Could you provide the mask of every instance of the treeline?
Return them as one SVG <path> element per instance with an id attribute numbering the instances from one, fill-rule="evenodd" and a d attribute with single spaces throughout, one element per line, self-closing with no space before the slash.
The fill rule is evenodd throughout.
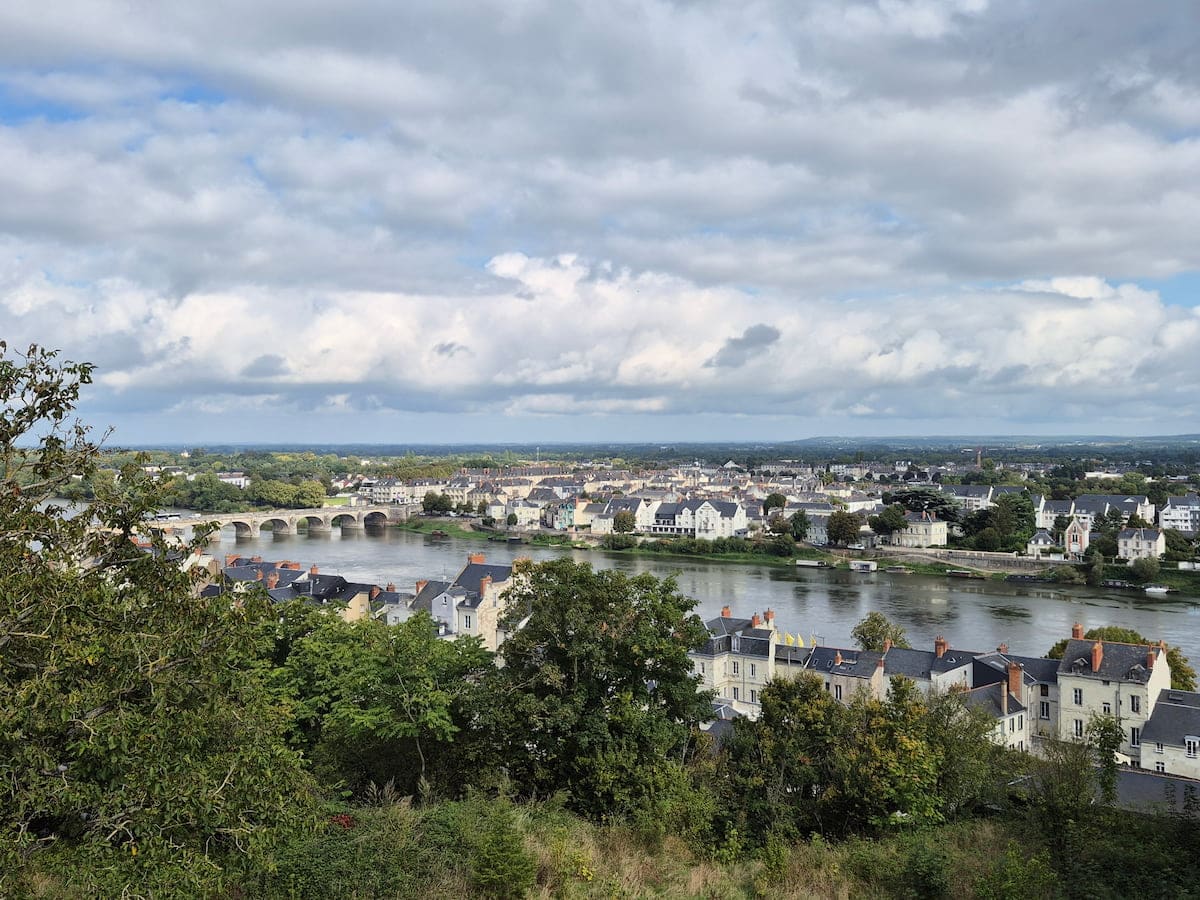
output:
<path id="1" fill-rule="evenodd" d="M 646 552 L 682 555 L 734 555 L 739 554 L 787 558 L 796 552 L 796 543 L 790 536 L 776 535 L 768 538 L 752 539 L 737 537 L 723 537 L 710 540 L 701 538 L 679 537 L 665 537 L 641 540 L 632 534 L 609 534 L 600 541 L 602 549 L 619 550 L 636 549 Z"/>

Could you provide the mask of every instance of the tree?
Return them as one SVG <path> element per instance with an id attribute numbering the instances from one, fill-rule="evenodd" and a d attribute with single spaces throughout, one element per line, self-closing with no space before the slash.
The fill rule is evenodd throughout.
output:
<path id="1" fill-rule="evenodd" d="M 613 530 L 617 533 L 625 534 L 633 532 L 636 527 L 636 519 L 634 514 L 631 510 L 622 509 L 615 514 L 613 520 Z"/>
<path id="2" fill-rule="evenodd" d="M 787 502 L 786 495 L 776 492 L 768 495 L 763 502 L 763 515 L 769 518 L 771 509 L 785 509 Z"/>
<path id="3" fill-rule="evenodd" d="M 781 515 L 777 514 L 769 520 L 768 527 L 771 532 L 778 535 L 791 534 L 792 530 L 792 524 L 788 519 Z"/>
<path id="4" fill-rule="evenodd" d="M 500 622 L 511 634 L 499 650 L 504 665 L 495 671 L 486 690 L 489 699 L 482 728 L 486 741 L 498 751 L 493 764 L 505 767 L 514 786 L 526 796 L 547 796 L 565 790 L 572 808 L 597 818 L 631 812 L 652 801 L 671 768 L 686 759 L 693 727 L 710 716 L 710 694 L 700 691 L 688 653 L 707 641 L 708 631 L 692 610 L 694 601 L 680 594 L 673 579 L 660 580 L 650 575 L 629 576 L 616 570 L 595 571 L 588 565 L 562 559 L 519 566 L 508 594 L 509 609 Z"/>
<path id="5" fill-rule="evenodd" d="M 826 528 L 827 536 L 830 543 L 837 545 L 844 545 L 858 542 L 862 525 L 862 517 L 856 513 L 851 513 L 839 510 L 832 513 L 829 517 Z"/>
<path id="6" fill-rule="evenodd" d="M 319 508 L 323 506 L 327 495 L 324 487 L 319 481 L 307 480 L 302 482 L 297 486 L 295 500 L 296 508 L 307 509 Z"/>
<path id="7" fill-rule="evenodd" d="M 1155 558 L 1151 557 L 1143 557 L 1135 560 L 1130 564 L 1129 569 L 1130 573 L 1136 581 L 1144 583 L 1152 581 L 1159 573 L 1160 569 L 1159 561 Z"/>
<path id="8" fill-rule="evenodd" d="M 883 499 L 886 504 L 899 503 L 907 510 L 917 512 L 931 512 L 947 522 L 959 522 L 961 515 L 961 507 L 952 495 L 930 488 L 908 488 L 884 495 Z"/>
<path id="9" fill-rule="evenodd" d="M 519 520 L 517 514 L 514 512 L 508 514 L 506 518 L 506 525 L 510 528 L 517 525 Z"/>
<path id="10" fill-rule="evenodd" d="M 1171 688 L 1177 690 L 1196 691 L 1196 672 L 1178 646 L 1172 646 L 1167 648 L 1167 660 L 1171 670 Z M 1106 641 L 1149 646 L 1158 642 L 1147 639 L 1137 631 L 1119 626 L 1100 626 L 1088 630 L 1084 635 L 1084 639 L 1090 641 Z M 1068 642 L 1066 638 L 1052 646 L 1045 656 L 1050 659 L 1062 659 Z"/>
<path id="11" fill-rule="evenodd" d="M 250 595 L 236 608 L 226 598 L 205 596 L 179 564 L 200 546 L 173 547 L 157 536 L 146 553 L 132 543 L 141 522 L 161 506 L 160 485 L 144 478 L 136 462 L 124 466 L 115 487 L 74 518 L 48 500 L 75 476 L 93 475 L 99 451 L 84 427 L 68 420 L 81 388 L 92 381 L 90 365 L 57 362 L 55 353 L 34 347 L 14 359 L 0 341 L 0 588 L 0 874 L 0 893 L 4 877 L 49 848 L 58 859 L 75 858 L 92 880 L 88 894 L 218 895 L 246 869 L 265 864 L 275 846 L 307 821 L 311 783 L 283 739 L 285 721 L 258 677 L 261 625 L 272 616 L 264 595 Z"/>
<path id="12" fill-rule="evenodd" d="M 801 541 L 806 540 L 811 526 L 807 513 L 803 510 L 797 510 L 789 519 L 791 526 L 791 532 L 792 536 L 795 541 Z"/>
<path id="13" fill-rule="evenodd" d="M 893 646 L 909 648 L 904 629 L 877 611 L 872 611 L 851 630 L 851 636 L 863 651 L 884 651 L 885 641 L 890 640 Z"/>
<path id="14" fill-rule="evenodd" d="M 884 512 L 879 515 L 869 517 L 868 524 L 876 534 L 885 535 L 890 535 L 898 531 L 903 531 L 907 526 L 907 521 L 905 517 L 905 507 L 898 503 L 893 503 L 885 508 Z"/>

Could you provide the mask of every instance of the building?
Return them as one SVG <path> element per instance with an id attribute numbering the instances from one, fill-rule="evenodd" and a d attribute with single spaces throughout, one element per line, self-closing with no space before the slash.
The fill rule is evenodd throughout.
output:
<path id="1" fill-rule="evenodd" d="M 948 531 L 947 523 L 931 512 L 916 512 L 910 511 L 905 513 L 906 528 L 891 535 L 891 543 L 896 546 L 915 548 L 947 545 Z"/>
<path id="2" fill-rule="evenodd" d="M 1195 493 L 1190 493 L 1182 497 L 1169 497 L 1159 514 L 1159 524 L 1162 529 L 1171 529 L 1178 530 L 1191 538 L 1200 533 L 1200 497 Z"/>
<path id="3" fill-rule="evenodd" d="M 1049 552 L 1057 548 L 1057 544 L 1050 532 L 1044 529 L 1038 529 L 1027 543 L 1026 554 L 1032 557 L 1037 557 Z"/>
<path id="4" fill-rule="evenodd" d="M 1142 767 L 1163 773 L 1200 779 L 1200 693 L 1172 690 L 1168 688 L 1160 691 L 1152 714 L 1146 723 L 1142 736 Z"/>
<path id="5" fill-rule="evenodd" d="M 738 502 L 707 500 L 689 500 L 676 503 L 659 503 L 655 509 L 652 523 L 647 530 L 650 534 L 710 539 L 739 536 L 745 536 L 748 528 L 746 511 Z"/>
<path id="6" fill-rule="evenodd" d="M 1146 558 L 1159 559 L 1166 553 L 1166 540 L 1164 532 L 1158 529 L 1148 528 L 1133 528 L 1120 531 L 1117 538 L 1118 548 L 1118 556 L 1131 562 L 1138 559 Z"/>

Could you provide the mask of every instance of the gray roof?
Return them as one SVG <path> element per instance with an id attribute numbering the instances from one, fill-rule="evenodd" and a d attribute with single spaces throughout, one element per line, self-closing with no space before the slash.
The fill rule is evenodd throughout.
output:
<path id="1" fill-rule="evenodd" d="M 1096 673 L 1092 671 L 1091 663 L 1094 641 L 1083 639 L 1069 639 L 1058 668 L 1059 677 L 1066 675 L 1079 675 L 1091 678 L 1125 682 L 1144 683 L 1148 680 L 1150 672 L 1146 666 L 1148 649 L 1147 645 L 1101 642 L 1103 650 L 1100 667 Z"/>
<path id="2" fill-rule="evenodd" d="M 1162 533 L 1158 529 L 1150 528 L 1137 528 L 1131 529 L 1127 528 L 1122 530 L 1117 537 L 1122 540 L 1157 541 Z"/>
<path id="3" fill-rule="evenodd" d="M 856 649 L 844 649 L 820 646 L 812 649 L 806 664 L 807 669 L 822 673 L 843 675 L 868 679 L 873 676 L 883 654 L 873 651 L 860 651 Z M 841 663 L 836 662 L 840 653 Z"/>
<path id="4" fill-rule="evenodd" d="M 1142 730 L 1142 744 L 1149 742 L 1183 746 L 1185 736 L 1200 737 L 1200 693 L 1165 689 L 1160 692 L 1152 714 Z"/>
<path id="5" fill-rule="evenodd" d="M 1052 684 L 1057 683 L 1060 660 L 999 653 L 999 651 L 975 657 L 974 678 L 973 683 L 978 684 L 993 683 L 993 678 L 1005 678 L 1007 673 L 1007 662 L 1017 662 L 1024 670 L 1026 683 L 1041 683 Z"/>
<path id="6" fill-rule="evenodd" d="M 1006 714 L 1011 715 L 1025 711 L 1025 707 L 1015 696 L 1008 692 L 1007 682 L 1005 681 L 976 688 L 966 692 L 966 704 L 973 708 L 982 709 L 997 718 Z M 1003 704 L 1007 693 L 1007 714 Z"/>

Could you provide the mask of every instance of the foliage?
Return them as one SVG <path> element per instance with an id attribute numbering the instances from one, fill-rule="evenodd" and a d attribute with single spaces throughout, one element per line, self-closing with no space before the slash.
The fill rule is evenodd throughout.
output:
<path id="1" fill-rule="evenodd" d="M 514 786 L 524 795 L 543 796 L 566 790 L 574 808 L 593 816 L 626 814 L 652 801 L 668 760 L 684 760 L 691 744 L 691 730 L 709 715 L 709 695 L 699 691 L 688 652 L 706 642 L 707 629 L 691 611 L 694 601 L 680 594 L 673 580 L 599 570 L 564 559 L 526 565 L 507 594 L 509 607 L 501 624 L 512 632 L 500 649 L 503 666 L 489 675 L 487 709 L 480 712 L 488 742 L 496 751 L 495 763 L 505 766 Z"/>
<path id="2" fill-rule="evenodd" d="M 867 523 L 876 534 L 889 535 L 899 531 L 903 531 L 907 526 L 905 515 L 905 507 L 899 503 L 892 503 L 879 515 L 870 516 Z"/>
<path id="3" fill-rule="evenodd" d="M 769 517 L 771 509 L 785 509 L 787 502 L 786 495 L 776 492 L 768 495 L 763 502 L 762 508 L 764 516 Z"/>
<path id="4" fill-rule="evenodd" d="M 0 786 L 0 871 L 15 864 L 17 854 L 69 854 L 103 876 L 102 893 L 151 892 L 159 896 L 195 895 L 214 891 L 248 868 L 267 865 L 279 840 L 304 825 L 311 785 L 283 738 L 284 718 L 273 705 L 259 675 L 262 624 L 270 614 L 264 596 L 250 596 L 235 609 L 225 599 L 200 595 L 186 565 L 198 548 L 173 548 L 158 537 L 146 553 L 131 541 L 140 522 L 158 508 L 162 500 L 135 460 L 123 467 L 120 479 L 82 514 L 71 518 L 48 500 L 74 476 L 92 475 L 98 451 L 81 425 L 67 422 L 81 386 L 91 382 L 90 366 L 57 362 L 54 354 L 35 347 L 15 360 L 0 346 L 0 584 Z"/>
<path id="5" fill-rule="evenodd" d="M 826 527 L 826 531 L 829 542 L 836 545 L 847 545 L 858 541 L 863 521 L 859 514 L 839 510 L 830 514 Z"/>
<path id="6" fill-rule="evenodd" d="M 632 511 L 623 509 L 618 511 L 613 518 L 613 528 L 614 532 L 623 534 L 633 532 L 636 527 L 636 518 Z"/>
<path id="7" fill-rule="evenodd" d="M 789 517 L 789 522 L 791 526 L 791 533 L 794 540 L 799 541 L 806 540 L 811 526 L 806 511 L 802 510 L 798 510 Z"/>
<path id="8" fill-rule="evenodd" d="M 1169 646 L 1166 655 L 1171 671 L 1171 688 L 1175 690 L 1196 691 L 1196 673 L 1190 662 L 1178 646 Z M 1145 637 L 1138 632 L 1121 626 L 1100 626 L 1088 630 L 1084 635 L 1084 639 L 1090 641 L 1107 641 L 1147 646 L 1159 643 Z M 1062 659 L 1068 640 L 1062 639 L 1052 646 L 1046 654 L 1047 659 Z"/>
<path id="9" fill-rule="evenodd" d="M 942 520 L 953 523 L 960 522 L 963 509 L 953 496 L 933 488 L 907 488 L 902 490 L 884 494 L 883 501 L 887 504 L 900 504 L 904 509 L 915 512 L 930 512 L 936 514 Z"/>
<path id="10" fill-rule="evenodd" d="M 910 647 L 903 628 L 890 620 L 879 611 L 872 611 L 851 630 L 851 635 L 861 650 L 882 652 L 885 647 L 885 642 L 890 640 L 892 645 L 903 648 Z"/>
<path id="11" fill-rule="evenodd" d="M 1044 852 L 1027 857 L 1015 841 L 1009 841 L 1002 858 L 998 860 L 988 872 L 975 883 L 975 892 L 978 900 L 1024 900 L 1035 897 L 1051 900 L 1062 897 L 1062 893 L 1057 875 L 1051 867 L 1049 854 Z"/>
<path id="12" fill-rule="evenodd" d="M 1160 568 L 1159 562 L 1156 558 L 1148 557 L 1142 557 L 1134 560 L 1129 566 L 1129 571 L 1134 580 L 1144 583 L 1152 581 L 1159 574 Z"/>
<path id="13" fill-rule="evenodd" d="M 425 513 L 447 513 L 453 511 L 454 507 L 453 501 L 448 494 L 427 491 L 422 500 L 422 508 Z"/>

